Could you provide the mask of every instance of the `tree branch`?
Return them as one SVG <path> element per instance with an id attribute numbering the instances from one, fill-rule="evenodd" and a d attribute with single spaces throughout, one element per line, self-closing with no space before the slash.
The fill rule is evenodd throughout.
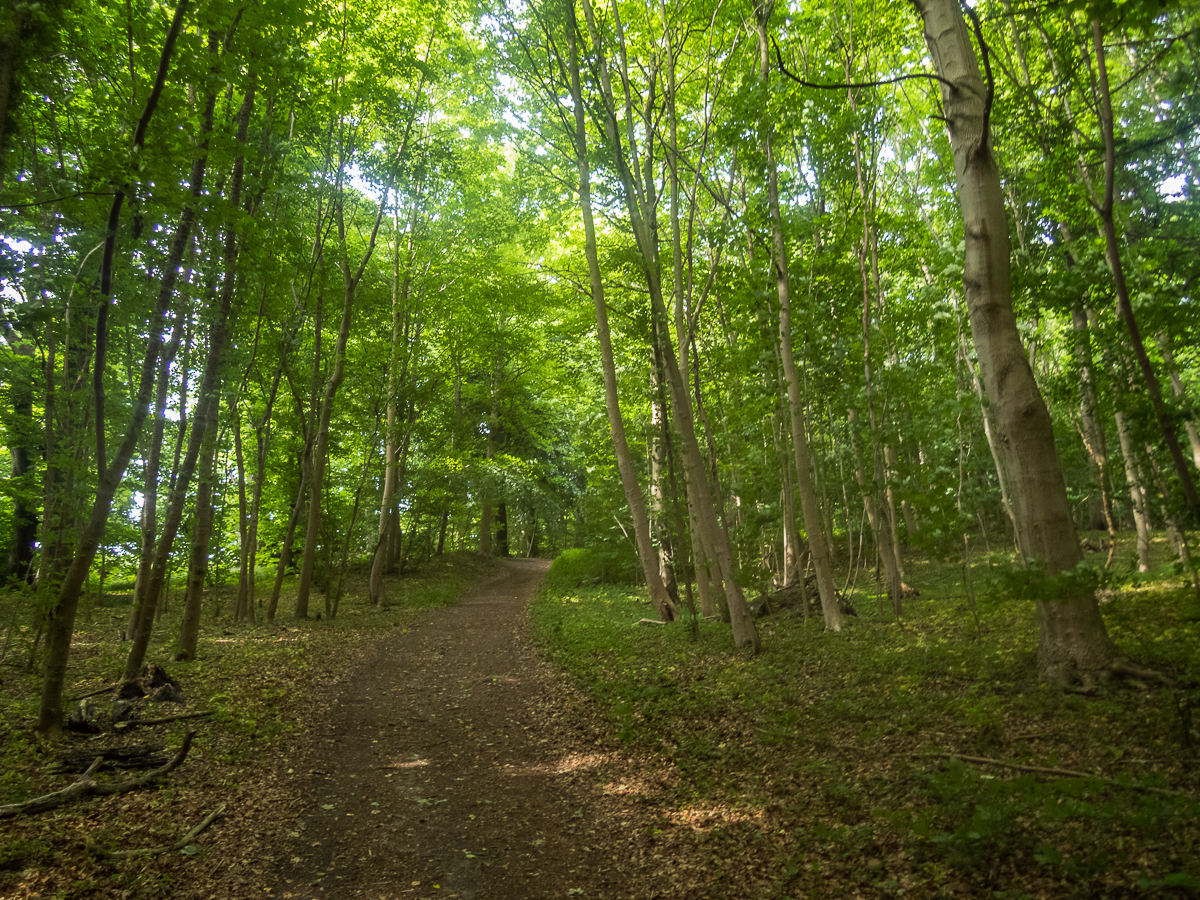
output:
<path id="1" fill-rule="evenodd" d="M 839 90 L 877 87 L 890 85 L 912 80 L 928 80 L 937 81 L 952 91 L 956 90 L 955 85 L 949 80 L 939 75 L 932 73 L 917 73 L 900 75 L 893 78 L 861 83 L 814 83 L 801 78 L 786 68 L 778 44 L 772 38 L 772 45 L 776 51 L 777 65 L 779 72 L 803 87 L 825 90 Z"/>
<path id="2" fill-rule="evenodd" d="M 0 807 L 0 819 L 40 813 L 62 806 L 78 798 L 94 794 L 109 795 L 124 793 L 147 785 L 157 778 L 168 774 L 181 764 L 188 753 L 196 732 L 187 732 L 177 754 L 166 764 L 139 777 L 120 782 L 105 784 L 97 782 L 92 776 L 102 761 L 103 757 L 97 757 L 79 779 L 64 789 L 20 803 Z"/>

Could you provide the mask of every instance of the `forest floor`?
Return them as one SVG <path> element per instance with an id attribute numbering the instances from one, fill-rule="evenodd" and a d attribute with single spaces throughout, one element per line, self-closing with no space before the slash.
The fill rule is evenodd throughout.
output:
<path id="1" fill-rule="evenodd" d="M 631 898 L 657 895 L 649 883 L 663 880 L 662 858 L 654 859 L 652 810 L 621 783 L 652 761 L 617 752 L 608 721 L 529 643 L 528 605 L 551 562 L 544 560 L 483 561 L 463 555 L 454 556 L 462 584 L 474 582 L 455 604 L 399 612 L 396 620 L 322 634 L 320 623 L 253 627 L 260 653 L 237 653 L 247 634 L 224 629 L 208 639 L 212 655 L 226 651 L 193 679 L 187 666 L 167 664 L 191 699 L 212 691 L 204 705 L 219 712 L 216 721 L 169 725 L 174 737 L 189 725 L 199 731 L 193 752 L 160 789 L 87 800 L 51 813 L 11 820 L 0 829 L 0 897 L 343 898 Z M 94 650 L 102 635 L 84 630 L 76 650 L 78 690 L 83 692 L 114 664 Z M 182 850 L 120 858 L 110 854 L 167 846 L 223 801 L 223 814 Z M 44 762 L 19 792 L 25 796 L 63 787 L 73 776 L 47 776 Z M 23 722 L 9 717 L 0 747 L 16 761 Z M 111 744 L 108 735 L 73 739 L 73 745 Z M 107 633 L 101 607 L 94 628 Z M 40 762 L 56 748 L 41 747 Z"/>
<path id="2" fill-rule="evenodd" d="M 190 755 L 158 788 L 80 801 L 52 812 L 0 821 L 0 898 L 97 898 L 219 900 L 255 897 L 486 900 L 789 900 L 793 898 L 1144 898 L 1200 895 L 1200 600 L 1160 551 L 1155 574 L 1113 571 L 1102 594 L 1112 637 L 1132 658 L 1168 676 L 1169 684 L 1114 679 L 1087 697 L 1040 683 L 1035 667 L 1036 630 L 1029 603 L 1006 597 L 1002 566 L 989 559 L 975 563 L 976 604 L 956 560 L 910 558 L 910 581 L 922 587 L 897 622 L 885 600 L 862 588 L 852 597 L 859 614 L 836 636 L 812 619 L 774 615 L 757 620 L 764 650 L 757 656 L 733 652 L 727 625 L 706 620 L 640 628 L 638 619 L 653 614 L 642 589 L 601 583 L 581 550 L 556 560 L 487 561 L 467 552 L 438 558 L 387 584 L 392 603 L 378 610 L 365 597 L 365 573 L 354 575 L 336 618 L 286 619 L 287 595 L 276 624 L 229 622 L 229 594 L 210 591 L 199 662 L 170 663 L 179 603 L 169 603 L 149 655 L 179 681 L 184 703 L 142 706 L 139 717 L 196 711 L 209 716 L 44 744 L 33 739 L 38 681 L 28 657 L 30 632 L 9 629 L 0 671 L 0 804 L 60 790 L 77 776 L 54 770 L 65 748 L 90 755 L 119 742 L 177 748 L 188 729 L 198 732 Z M 128 601 L 107 594 L 85 607 L 72 651 L 70 690 L 74 699 L 111 685 L 122 669 Z M 0 622 L 17 619 L 0 597 Z M 188 833 L 219 808 L 207 831 Z"/>

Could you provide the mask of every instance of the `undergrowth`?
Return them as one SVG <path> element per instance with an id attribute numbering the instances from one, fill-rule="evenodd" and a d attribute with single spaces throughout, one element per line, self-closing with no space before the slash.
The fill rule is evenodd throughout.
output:
<path id="1" fill-rule="evenodd" d="M 757 657 L 733 652 L 727 625 L 700 620 L 695 638 L 685 621 L 654 628 L 636 624 L 652 613 L 644 591 L 556 576 L 556 565 L 534 607 L 535 631 L 547 655 L 571 674 L 608 716 L 614 736 L 672 768 L 674 822 L 709 823 L 686 833 L 727 863 L 728 897 L 870 896 L 1111 897 L 1200 890 L 1200 788 L 1194 708 L 1200 705 L 1200 632 L 1193 595 L 1167 565 L 1154 577 L 1111 579 L 1102 604 L 1114 640 L 1142 664 L 1170 676 L 1173 686 L 1112 680 L 1088 698 L 1039 682 L 1036 670 L 1037 633 L 1032 604 L 983 593 L 971 612 L 958 561 L 910 560 L 906 579 L 923 593 L 906 602 L 901 624 L 871 595 L 854 597 L 859 613 L 840 634 L 825 633 L 820 618 L 759 618 L 763 649 Z M 964 756 L 1088 775 L 1073 778 L 964 760 Z M 989 583 L 986 560 L 975 573 L 976 585 Z"/>

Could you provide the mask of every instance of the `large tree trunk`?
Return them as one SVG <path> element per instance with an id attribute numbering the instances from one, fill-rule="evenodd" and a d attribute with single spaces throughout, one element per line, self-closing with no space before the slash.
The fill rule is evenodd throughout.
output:
<path id="1" fill-rule="evenodd" d="M 923 21 L 925 38 L 941 82 L 941 94 L 954 162 L 957 192 L 965 229 L 964 288 L 982 379 L 994 417 L 1003 466 L 1009 478 L 1021 554 L 1041 565 L 1049 578 L 1074 570 L 1082 556 L 1054 443 L 1051 419 L 1039 392 L 1018 333 L 1012 305 L 1008 227 L 998 168 L 992 152 L 989 130 L 993 88 L 982 79 L 963 13 L 956 0 L 915 0 Z M 1054 597 L 1039 591 L 1036 599 L 1040 630 L 1039 669 L 1045 678 L 1062 683 L 1110 668 L 1120 655 L 1105 629 L 1093 589 L 1083 579 L 1059 578 Z"/>

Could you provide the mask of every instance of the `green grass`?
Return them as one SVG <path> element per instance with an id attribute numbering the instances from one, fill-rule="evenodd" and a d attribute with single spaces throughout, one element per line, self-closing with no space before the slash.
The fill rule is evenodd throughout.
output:
<path id="1" fill-rule="evenodd" d="M 758 619 L 764 651 L 756 657 L 734 652 L 728 626 L 703 620 L 694 639 L 686 622 L 651 628 L 635 624 L 653 613 L 642 591 L 551 578 L 534 607 L 535 631 L 547 654 L 590 693 L 620 739 L 672 766 L 675 810 L 748 808 L 753 828 L 734 816 L 708 833 L 705 852 L 728 856 L 726 872 L 758 870 L 728 884 L 729 897 L 892 896 L 903 887 L 906 896 L 1145 896 L 1145 892 L 1200 887 L 1200 813 L 1196 726 L 1200 720 L 1200 628 L 1193 591 L 1165 565 L 1150 577 L 1119 573 L 1104 595 L 1104 612 L 1115 641 L 1142 664 L 1172 676 L 1174 687 L 1113 680 L 1087 698 L 1039 682 L 1036 670 L 1037 631 L 1032 603 L 980 593 L 978 630 L 965 596 L 960 562 L 909 560 L 906 580 L 923 592 L 906 603 L 902 627 L 870 594 L 853 599 L 860 613 L 841 634 L 825 633 L 818 617 Z M 1091 778 L 1064 778 L 967 763 L 941 754 L 966 755 L 1092 773 L 1128 786 Z M 977 560 L 976 587 L 1001 580 L 986 577 L 994 562 Z M 1144 786 L 1180 790 L 1183 798 L 1147 792 Z"/>

